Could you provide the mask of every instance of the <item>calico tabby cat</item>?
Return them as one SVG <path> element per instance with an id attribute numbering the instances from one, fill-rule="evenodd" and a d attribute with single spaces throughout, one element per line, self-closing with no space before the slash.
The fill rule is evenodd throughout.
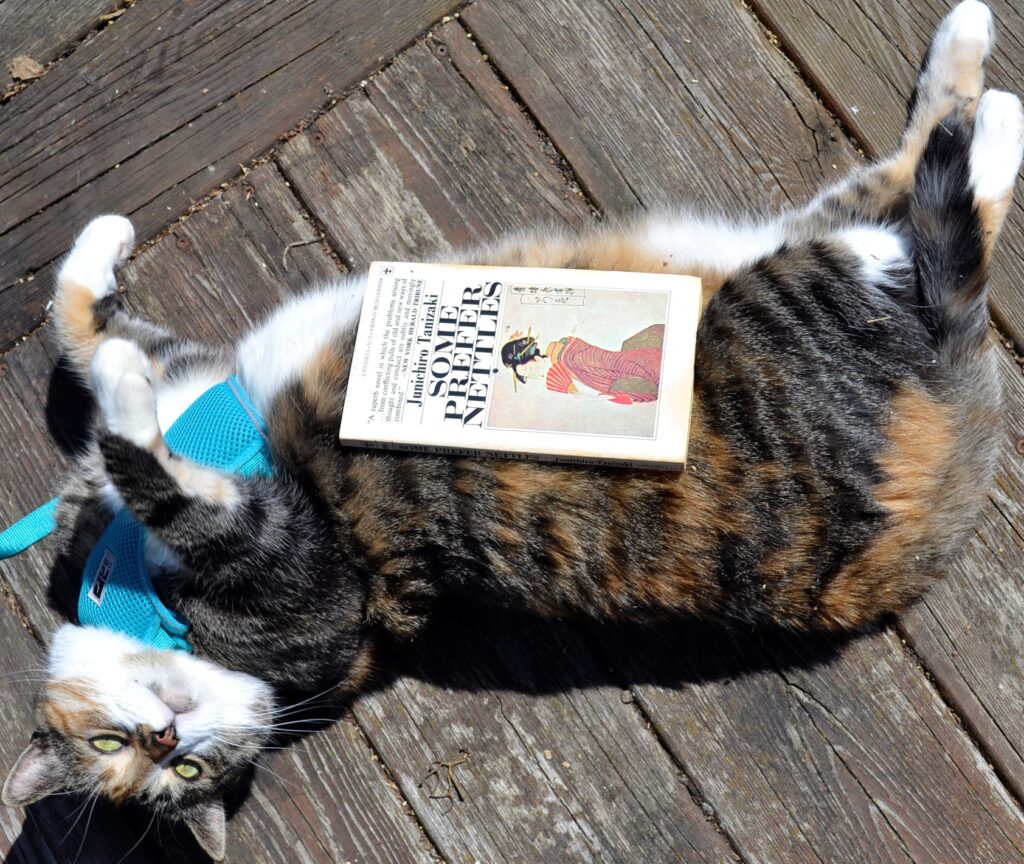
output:
<path id="1" fill-rule="evenodd" d="M 197 656 L 149 649 L 120 634 L 67 624 L 53 638 L 35 734 L 3 788 L 6 803 L 22 805 L 60 789 L 98 791 L 116 801 L 136 799 L 189 824 L 213 858 L 224 854 L 223 794 L 268 738 L 280 692 L 359 691 L 381 637 L 413 638 L 445 596 L 456 593 L 544 615 L 647 621 L 686 615 L 824 631 L 853 630 L 915 599 L 961 543 L 992 478 L 1001 397 L 987 341 L 986 269 L 1009 205 L 1024 146 L 1024 114 L 1015 95 L 983 90 L 983 65 L 993 42 L 992 16 L 981 2 L 965 0 L 941 24 L 920 76 L 900 150 L 771 222 L 734 224 L 679 215 L 648 218 L 580 237 L 522 236 L 464 258 L 495 264 L 692 273 L 703 278 L 705 307 L 699 331 L 689 465 L 679 474 L 359 451 L 340 447 L 337 438 L 360 298 L 358 277 L 290 301 L 230 350 L 199 345 L 130 315 L 115 290 L 114 269 L 132 250 L 133 230 L 124 218 L 103 216 L 86 227 L 59 272 L 54 310 L 56 329 L 70 362 L 96 394 L 103 420 L 67 483 L 58 517 L 65 548 L 80 561 L 115 511 L 125 506 L 149 528 L 147 558 L 167 604 L 188 616 Z M 235 372 L 268 422 L 276 474 L 246 479 L 199 466 L 170 452 L 162 433 L 201 392 Z"/>

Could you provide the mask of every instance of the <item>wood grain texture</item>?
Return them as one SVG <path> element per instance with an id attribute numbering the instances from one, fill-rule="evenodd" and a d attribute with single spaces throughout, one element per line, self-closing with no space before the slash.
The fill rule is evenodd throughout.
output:
<path id="1" fill-rule="evenodd" d="M 0 89 L 11 83 L 10 64 L 15 56 L 26 55 L 44 65 L 56 59 L 70 45 L 85 35 L 100 22 L 100 16 L 109 13 L 121 4 L 116 0 L 64 0 L 58 3 L 43 3 L 36 0 L 5 0 L 0 6 Z"/>
<path id="2" fill-rule="evenodd" d="M 366 266 L 374 256 L 433 256 L 492 240 L 505 232 L 548 222 L 559 228 L 582 225 L 590 215 L 586 203 L 565 182 L 552 151 L 545 146 L 456 23 L 441 28 L 436 37 L 406 53 L 386 72 L 283 146 L 277 160 L 343 255 L 354 267 Z"/>
<path id="3" fill-rule="evenodd" d="M 132 215 L 140 238 L 151 236 L 196 199 L 238 173 L 238 165 L 268 149 L 281 134 L 327 102 L 329 94 L 351 87 L 455 5 L 455 0 L 418 0 L 414 3 L 367 4 L 350 0 L 238 3 L 221 0 L 155 0 L 137 5 L 30 88 L 0 108 L 0 323 L 0 347 L 40 320 L 45 291 L 38 283 L 18 283 L 18 278 L 45 265 L 68 247 L 75 231 L 96 213 L 119 212 Z"/>
<path id="4" fill-rule="evenodd" d="M 994 862 L 1024 860 L 1024 820 L 1003 787 L 983 763 L 970 739 L 952 722 L 945 705 L 906 654 L 895 635 L 887 632 L 865 637 L 843 649 L 774 636 L 706 643 L 686 638 L 654 640 L 648 650 L 626 654 L 625 666 L 640 682 L 667 651 L 684 657 L 682 677 L 699 683 L 682 688 L 643 683 L 633 688 L 666 742 L 716 811 L 721 823 L 748 861 Z"/>
<path id="5" fill-rule="evenodd" d="M 948 773 L 946 747 L 919 718 L 946 716 L 939 724 L 961 763 L 978 760 L 969 740 L 958 734 L 937 693 L 925 685 L 912 689 L 911 706 L 885 680 L 918 681 L 920 672 L 888 635 L 847 647 L 839 669 L 823 671 L 815 683 L 818 701 L 844 708 L 858 724 L 846 720 L 848 769 L 826 742 L 835 738 L 835 731 L 815 732 L 823 721 L 801 707 L 786 679 L 767 672 L 724 686 L 700 683 L 683 691 L 664 687 L 657 700 L 641 688 L 652 717 L 745 856 L 763 860 L 997 860 L 993 855 L 1019 856 L 1019 810 L 1008 802 L 994 774 L 981 765 L 967 784 L 959 770 Z M 633 42 L 641 28 L 622 24 L 626 5 L 640 21 L 643 13 L 624 3 L 590 4 L 569 35 L 546 4 L 516 4 L 514 13 L 483 0 L 462 16 L 474 35 L 559 145 L 600 206 L 614 211 L 628 202 L 614 179 L 633 169 L 660 178 L 676 166 L 649 165 L 634 155 L 677 150 L 704 139 L 692 134 L 677 139 L 678 127 L 650 124 L 640 112 L 651 110 L 646 100 L 623 121 L 610 108 L 630 104 L 630 87 L 651 77 L 633 66 L 639 56 L 657 68 L 669 51 L 659 49 L 652 60 Z M 727 138 L 757 140 L 766 163 L 786 165 L 793 153 L 814 152 L 824 135 L 814 123 L 799 124 L 785 137 L 756 130 L 763 117 L 786 117 L 807 97 L 791 68 L 770 48 L 756 48 L 760 34 L 751 16 L 724 4 L 665 4 L 658 5 L 654 41 L 684 53 L 701 44 L 700 74 L 743 75 L 744 68 L 772 69 L 773 92 L 717 86 L 703 91 L 700 105 L 689 108 L 693 123 L 706 124 L 705 134 L 722 137 L 718 117 L 736 117 Z M 762 174 L 744 169 L 749 163 L 734 153 L 727 157 L 702 152 L 701 181 L 715 200 L 727 201 L 738 184 L 740 197 L 758 197 Z M 826 161 L 812 162 L 818 175 L 790 177 L 775 171 L 778 182 L 794 184 L 784 197 L 796 200 L 830 177 L 832 164 L 847 167 L 856 156 L 834 128 L 824 127 L 832 150 Z M 919 800 L 916 793 L 904 794 L 904 786 L 932 788 L 932 775 L 941 778 L 941 800 L 960 802 L 945 810 L 937 799 Z M 882 773 L 878 765 L 901 765 L 914 753 L 909 776 L 867 782 L 864 773 Z M 750 655 L 726 650 L 724 666 L 745 674 L 752 662 Z M 985 847 L 986 819 L 1003 827 L 1003 845 Z M 568 39 L 575 62 L 555 61 L 548 47 Z M 949 842 L 946 859 L 925 841 L 932 834 Z M 665 94 L 654 87 L 656 112 L 679 97 Z M 618 41 L 631 46 L 625 57 L 601 49 Z M 713 57 L 749 56 L 750 62 L 715 63 Z M 643 681 L 641 664 L 627 664 L 629 675 Z M 878 674 L 879 645 L 884 646 L 885 674 Z M 767 777 L 759 766 L 763 759 L 776 767 Z M 971 623 L 985 620 L 986 611 L 975 608 Z M 745 31 L 748 47 L 740 52 L 735 46 Z M 794 90 L 804 94 L 794 103 L 788 98 Z M 900 124 L 904 110 L 895 110 L 895 124 Z M 677 192 L 681 186 L 663 182 L 663 187 Z M 955 592 L 960 580 L 955 576 L 948 589 Z M 975 789 L 985 789 L 979 804 Z"/>
<path id="6" fill-rule="evenodd" d="M 695 208 L 745 215 L 768 212 L 813 194 L 822 180 L 850 166 L 853 155 L 826 114 L 742 9 L 728 0 L 648 3 L 637 0 L 598 3 L 581 0 L 503 3 L 480 0 L 462 13 L 463 20 L 567 159 L 592 197 L 611 213 L 683 203 Z"/>
<path id="7" fill-rule="evenodd" d="M 885 156 L 897 143 L 918 69 L 939 21 L 956 4 L 933 0 L 905 4 L 896 0 L 845 0 L 825 5 L 806 0 L 754 0 L 751 5 L 781 40 L 783 49 L 795 60 L 830 107 L 870 153 Z M 993 314 L 1002 329 L 1013 337 L 1018 346 L 1024 346 L 1024 297 L 1018 287 L 1024 283 L 1024 203 L 1019 193 L 1006 222 L 992 271 Z M 986 86 L 1024 93 L 1024 9 L 1010 0 L 994 0 L 989 4 L 996 16 L 998 36 L 995 49 L 987 65 Z"/>
<path id="8" fill-rule="evenodd" d="M 622 690 L 595 661 L 592 647 L 571 628 L 558 628 L 478 608 L 453 615 L 422 643 L 410 649 L 396 679 L 360 699 L 353 710 L 441 852 L 452 861 L 524 862 L 637 861 L 729 862 L 735 855 L 690 796 L 687 779 L 666 756 Z"/>
<path id="9" fill-rule="evenodd" d="M 212 341 L 231 340 L 287 294 L 339 276 L 340 271 L 320 243 L 289 249 L 286 270 L 281 263 L 286 244 L 319 236 L 305 219 L 275 166 L 265 164 L 136 257 L 122 273 L 132 306 L 147 317 L 190 335 Z M 229 854 L 234 861 L 283 862 L 332 862 L 350 860 L 396 864 L 433 861 L 436 856 L 355 726 L 344 721 L 328 731 L 271 757 L 257 773 L 252 796 L 229 826 Z M 58 425 L 72 412 L 91 411 L 90 403 L 54 405 L 68 396 L 53 373 L 57 358 L 47 326 L 4 356 L 0 386 L 0 432 L 4 437 L 4 459 L 0 461 L 0 519 L 7 523 L 53 494 L 56 478 L 67 459 L 47 432 L 46 416 Z M 14 560 L 0 563 L 0 574 L 39 633 L 47 633 L 61 621 L 46 605 L 46 587 L 54 549 L 49 539 Z M 173 831 L 175 860 L 192 859 L 196 853 L 189 839 Z M 26 716 L 9 724 L 12 742 L 19 745 L 31 727 Z M 17 699 L 0 700 L 27 706 L 32 689 L 19 688 Z M 114 864 L 130 844 L 112 845 L 118 854 L 95 859 Z M 2 750 L 6 769 L 14 757 Z"/>
<path id="10" fill-rule="evenodd" d="M 135 811 L 120 811 L 102 802 L 90 813 L 91 802 L 83 796 L 52 796 L 25 809 L 0 806 L 0 852 L 6 864 L 63 864 L 77 858 L 79 864 L 111 864 L 121 859 L 127 864 L 163 864 L 167 861 L 154 834 L 144 837 L 148 820 Z M 31 700 L 43 664 L 42 651 L 7 603 L 0 603 L 0 716 L 5 734 L 0 737 L 0 783 L 27 743 L 27 734 L 33 723 Z"/>
<path id="11" fill-rule="evenodd" d="M 408 653 L 424 662 L 357 702 L 353 710 L 442 854 L 453 861 L 730 860 L 731 851 L 690 798 L 671 763 L 614 686 L 578 692 L 572 688 L 596 677 L 586 644 L 568 634 L 561 642 L 542 629 L 513 640 L 509 651 L 479 655 L 482 639 L 417 644 Z M 456 246 L 483 242 L 542 219 L 577 226 L 589 218 L 589 208 L 565 182 L 555 160 L 457 25 L 443 27 L 434 39 L 409 51 L 360 94 L 355 94 L 285 146 L 277 156 L 301 198 L 325 225 L 346 258 L 360 265 L 375 257 L 440 255 Z M 552 655 L 560 658 L 560 685 L 543 694 L 535 672 L 520 672 L 516 686 L 526 692 L 493 691 L 493 682 L 511 668 L 541 669 Z"/>

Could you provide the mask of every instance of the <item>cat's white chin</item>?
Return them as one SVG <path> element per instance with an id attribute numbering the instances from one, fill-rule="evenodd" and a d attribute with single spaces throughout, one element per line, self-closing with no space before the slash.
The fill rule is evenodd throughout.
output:
<path id="1" fill-rule="evenodd" d="M 266 683 L 250 675 L 232 671 L 185 652 L 156 649 L 125 634 L 105 629 L 67 624 L 56 630 L 49 648 L 48 663 L 51 681 L 75 682 L 78 693 L 84 689 L 103 714 L 128 731 L 145 726 L 158 730 L 174 725 L 179 740 L 178 751 L 202 754 L 222 737 L 225 730 L 250 730 L 257 737 L 270 721 L 274 706 L 272 690 Z"/>

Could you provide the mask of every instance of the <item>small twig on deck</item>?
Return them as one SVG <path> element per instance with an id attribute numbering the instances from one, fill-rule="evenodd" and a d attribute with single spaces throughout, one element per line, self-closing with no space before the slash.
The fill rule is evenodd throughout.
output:
<path id="1" fill-rule="evenodd" d="M 309 245 L 320 242 L 324 239 L 321 236 L 313 239 L 296 241 L 286 244 L 282 257 L 282 264 L 283 268 L 287 273 L 288 269 L 287 262 L 287 255 L 290 249 L 295 247 Z"/>
<path id="2" fill-rule="evenodd" d="M 469 761 L 469 751 L 460 749 L 461 758 L 448 761 L 434 761 L 431 768 L 417 786 L 421 788 L 431 780 L 434 788 L 428 791 L 428 799 L 433 800 L 445 800 L 449 802 L 445 815 L 450 812 L 456 801 L 461 802 L 466 801 L 466 796 L 460 786 L 454 772 L 454 768 Z M 443 784 L 443 788 L 439 792 L 437 788 L 438 784 Z"/>

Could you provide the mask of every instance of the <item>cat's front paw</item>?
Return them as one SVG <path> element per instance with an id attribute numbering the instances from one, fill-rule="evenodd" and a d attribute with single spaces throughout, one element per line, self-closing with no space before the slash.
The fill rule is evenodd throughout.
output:
<path id="1" fill-rule="evenodd" d="M 92 387 L 107 427 L 113 433 L 123 437 L 140 447 L 151 448 L 160 440 L 160 431 L 157 419 L 155 394 L 153 386 L 153 371 L 148 358 L 136 344 L 122 339 L 108 339 L 101 343 L 94 355 L 92 365 Z"/>
<path id="2" fill-rule="evenodd" d="M 131 222 L 123 216 L 105 215 L 93 219 L 81 233 L 61 267 L 58 277 L 58 287 L 73 284 L 84 286 L 98 299 L 116 290 L 115 269 L 125 262 L 133 249 L 135 236 Z"/>

